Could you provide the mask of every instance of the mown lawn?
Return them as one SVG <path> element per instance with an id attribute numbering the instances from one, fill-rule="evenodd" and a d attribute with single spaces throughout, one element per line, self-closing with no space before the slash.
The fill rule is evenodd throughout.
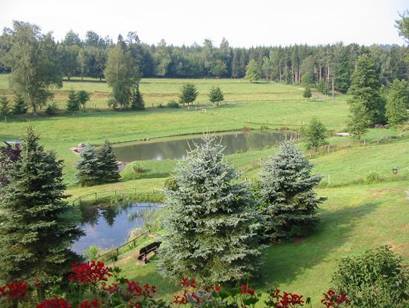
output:
<path id="1" fill-rule="evenodd" d="M 389 245 L 404 258 L 405 262 L 409 264 L 409 203 L 406 192 L 408 188 L 407 175 L 397 180 L 389 177 L 389 167 L 397 163 L 404 167 L 408 164 L 409 140 L 374 146 L 354 146 L 348 149 L 328 154 L 312 159 L 316 172 L 329 174 L 337 187 L 319 188 L 316 193 L 329 199 L 320 208 L 321 222 L 316 232 L 307 238 L 269 247 L 263 252 L 262 275 L 250 283 L 264 290 L 273 287 L 279 287 L 286 290 L 296 291 L 313 298 L 316 305 L 322 293 L 331 285 L 330 279 L 341 257 L 360 254 L 367 249 L 383 245 Z M 132 258 L 127 258 L 118 263 L 129 277 L 159 285 L 163 295 L 168 295 L 175 290 L 174 286 L 165 280 L 158 274 L 155 261 L 145 266 L 138 265 Z M 253 152 L 255 159 L 262 159 L 274 152 L 274 149 L 243 153 L 240 158 L 229 155 L 227 159 L 240 168 L 247 166 L 245 156 Z M 371 172 L 375 169 L 384 178 L 384 182 L 371 184 L 357 182 L 363 175 Z M 256 168 L 250 172 L 257 174 L 260 168 Z M 150 179 L 143 179 L 136 182 L 144 183 Z M 346 168 L 349 162 L 352 168 Z"/>
<path id="2" fill-rule="evenodd" d="M 140 87 L 142 93 L 147 107 L 158 106 L 159 104 L 166 105 L 169 101 L 178 100 L 180 90 L 183 84 L 188 83 L 194 83 L 199 90 L 198 103 L 208 103 L 207 95 L 212 86 L 220 86 L 223 90 L 226 101 L 256 101 L 271 100 L 273 96 L 275 100 L 285 100 L 300 99 L 304 88 L 281 84 L 265 82 L 251 83 L 242 79 L 173 79 L 163 78 L 145 78 L 141 80 Z M 69 90 L 85 90 L 91 93 L 91 100 L 88 107 L 91 109 L 107 109 L 107 101 L 110 95 L 111 89 L 104 80 L 100 81 L 98 79 L 86 78 L 83 80 L 77 77 L 70 80 L 72 81 L 64 81 L 62 88 L 54 89 L 54 99 L 60 108 L 65 108 Z M 9 89 L 8 79 L 8 75 L 0 75 L 0 94 L 12 95 L 12 93 Z M 322 96 L 315 92 L 316 97 L 321 98 Z"/>
<path id="3" fill-rule="evenodd" d="M 76 115 L 63 115 L 51 117 L 40 116 L 36 117 L 30 116 L 21 119 L 4 122 L 0 122 L 0 140 L 20 138 L 24 133 L 26 127 L 30 125 L 40 134 L 41 140 L 47 149 L 56 151 L 58 157 L 65 161 L 66 182 L 70 185 L 74 184 L 75 163 L 78 157 L 69 150 L 79 143 L 101 144 L 106 138 L 112 142 L 121 142 L 154 138 L 172 137 L 176 135 L 241 129 L 245 127 L 259 128 L 265 126 L 272 128 L 283 128 L 298 129 L 314 116 L 319 117 L 330 130 L 343 130 L 348 114 L 348 109 L 345 96 L 340 96 L 334 102 L 331 98 L 307 100 L 302 98 L 302 89 L 297 87 L 270 83 L 254 84 L 241 80 L 194 80 L 205 88 L 219 84 L 232 92 L 247 93 L 245 98 L 233 95 L 230 101 L 221 107 L 205 106 L 205 110 L 181 108 L 175 109 L 149 108 L 145 111 L 139 112 L 115 112 L 109 111 L 80 113 Z M 153 79 L 144 81 L 155 91 L 166 93 L 172 88 L 178 89 L 186 80 Z M 101 84 L 97 82 L 89 82 L 85 83 L 74 82 L 75 86 L 99 88 Z M 7 83 L 3 80 L 0 85 Z"/>
<path id="4" fill-rule="evenodd" d="M 165 140 L 179 135 L 218 131 L 237 130 L 247 127 L 258 129 L 262 127 L 298 129 L 315 115 L 332 131 L 344 130 L 348 114 L 347 96 L 338 96 L 334 102 L 331 98 L 317 97 L 311 100 L 302 99 L 302 88 L 284 85 L 267 83 L 254 84 L 241 80 L 189 80 L 197 85 L 201 94 L 199 101 L 205 110 L 154 108 L 149 106 L 163 104 L 177 97 L 179 89 L 187 80 L 153 79 L 143 79 L 141 87 L 148 109 L 142 112 L 93 111 L 76 115 L 63 115 L 52 117 L 31 117 L 0 123 L 0 140 L 20 138 L 30 124 L 39 133 L 46 148 L 56 151 L 58 157 L 65 160 L 65 177 L 72 199 L 86 194 L 129 189 L 144 193 L 161 191 L 167 176 L 172 172 L 176 162 L 171 160 L 135 162 L 123 171 L 123 180 L 118 183 L 83 188 L 75 185 L 75 162 L 79 158 L 68 149 L 80 143 L 100 144 L 106 139 L 115 142 L 121 142 L 157 138 Z M 409 263 L 409 206 L 406 194 L 409 177 L 409 139 L 395 129 L 372 129 L 366 135 L 367 145 L 359 144 L 348 138 L 331 137 L 330 144 L 338 147 L 336 151 L 312 155 L 311 161 L 315 166 L 313 171 L 324 176 L 318 194 L 328 198 L 320 210 L 321 222 L 317 231 L 305 239 L 269 247 L 263 253 L 262 276 L 250 283 L 262 289 L 278 287 L 313 297 L 315 305 L 322 294 L 330 285 L 330 278 L 340 258 L 361 253 L 366 249 L 388 244 Z M 155 261 L 145 266 L 138 265 L 133 258 L 128 256 L 118 262 L 127 277 L 158 285 L 161 295 L 170 295 L 176 288 L 164 280 L 157 271 Z M 277 151 L 277 147 L 226 156 L 227 161 L 241 171 L 243 176 L 251 180 L 256 179 L 263 161 Z M 85 89 L 93 93 L 90 107 L 103 108 L 110 91 L 105 83 L 92 81 L 73 81 L 64 83 L 64 88 L 56 91 L 56 97 L 62 107 L 68 90 L 73 89 Z M 212 85 L 220 85 L 228 102 L 219 108 L 206 105 L 206 92 Z M 6 77 L 0 75 L 0 94 L 8 94 Z M 369 175 L 376 173 L 379 183 L 370 183 Z M 391 173 L 393 168 L 398 168 L 398 174 Z"/>

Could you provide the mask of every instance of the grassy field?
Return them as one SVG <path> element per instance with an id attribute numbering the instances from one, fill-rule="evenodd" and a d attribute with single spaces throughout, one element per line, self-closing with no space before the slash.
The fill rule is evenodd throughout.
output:
<path id="1" fill-rule="evenodd" d="M 315 299 L 315 304 L 323 291 L 330 286 L 330 279 L 341 257 L 360 254 L 367 249 L 383 245 L 390 245 L 394 251 L 404 257 L 405 262 L 409 265 L 409 246 L 408 235 L 409 209 L 407 195 L 409 175 L 402 168 L 407 166 L 409 154 L 409 139 L 405 139 L 394 143 L 377 145 L 355 145 L 349 148 L 313 158 L 312 162 L 315 166 L 314 171 L 321 174 L 325 177 L 330 176 L 333 180 L 331 187 L 317 189 L 318 194 L 329 199 L 321 206 L 320 213 L 321 222 L 317 231 L 312 236 L 300 241 L 272 246 L 266 249 L 263 255 L 262 276 L 251 283 L 263 290 L 275 287 L 298 292 Z M 163 295 L 168 295 L 176 288 L 164 280 L 157 272 L 155 261 L 145 266 L 138 265 L 128 254 L 116 264 L 122 267 L 129 277 L 159 285 Z M 250 177 L 255 177 L 260 170 L 257 166 L 261 160 L 275 152 L 276 148 L 228 156 L 228 160 Z M 365 175 L 376 171 L 382 178 L 382 183 L 365 184 Z M 402 166 L 398 175 L 393 175 L 390 167 L 397 165 Z M 143 183 L 152 183 L 152 179 L 142 179 L 132 182 Z M 259 162 L 249 169 L 252 164 L 247 157 L 252 157 Z M 246 169 L 251 171 L 246 173 Z"/>
<path id="2" fill-rule="evenodd" d="M 188 80 L 147 79 L 142 81 L 142 89 L 148 109 L 142 112 L 127 112 L 93 111 L 76 115 L 63 115 L 52 117 L 30 117 L 0 123 L 0 139 L 12 139 L 20 137 L 29 124 L 41 135 L 41 140 L 47 149 L 55 150 L 58 157 L 65 160 L 65 178 L 72 198 L 94 193 L 133 189 L 139 192 L 160 191 L 166 178 L 172 171 L 177 161 L 172 160 L 134 162 L 122 172 L 123 180 L 118 183 L 83 188 L 75 185 L 75 162 L 79 158 L 68 149 L 74 145 L 87 142 L 99 144 L 108 139 L 112 142 L 121 142 L 157 138 L 164 140 L 180 135 L 216 131 L 238 130 L 247 127 L 258 129 L 262 127 L 298 129 L 315 115 L 332 131 L 342 131 L 348 116 L 347 96 L 338 96 L 335 101 L 317 95 L 311 100 L 302 99 L 302 88 L 270 83 L 252 84 L 242 80 L 189 80 L 197 85 L 201 92 L 199 109 L 171 109 L 150 107 L 175 99 L 181 86 Z M 406 132 L 395 129 L 372 129 L 365 136 L 365 144 L 355 142 L 350 138 L 330 137 L 331 148 L 328 152 L 310 153 L 315 172 L 321 174 L 323 179 L 317 193 L 328 198 L 320 210 L 321 223 L 317 232 L 304 240 L 269 247 L 264 251 L 262 276 L 251 283 L 262 289 L 278 287 L 313 297 L 316 303 L 322 292 L 330 286 L 330 278 L 340 258 L 361 253 L 366 249 L 388 244 L 409 263 L 409 209 L 407 197 L 409 174 L 409 136 Z M 132 252 L 122 257 L 117 263 L 124 271 L 127 277 L 159 285 L 161 295 L 170 295 L 176 288 L 162 279 L 156 269 L 156 260 L 144 266 L 136 264 L 134 256 Z M 276 152 L 276 147 L 226 156 L 227 161 L 241 171 L 245 178 L 256 179 L 263 161 Z M 90 105 L 103 109 L 110 90 L 104 82 L 89 81 L 65 82 L 63 89 L 56 90 L 56 98 L 61 97 L 61 106 L 69 89 L 85 89 L 93 93 Z M 224 90 L 227 103 L 218 108 L 207 105 L 205 93 L 213 85 L 218 85 Z M 0 76 L 0 93 L 8 94 L 6 76 Z M 396 175 L 391 170 L 395 168 L 399 171 Z"/>
<path id="3" fill-rule="evenodd" d="M 280 84 L 272 84 L 267 82 L 251 83 L 245 80 L 223 79 L 170 79 L 150 78 L 141 80 L 140 89 L 144 97 L 145 103 L 147 107 L 158 106 L 159 104 L 166 105 L 169 101 L 178 100 L 178 98 L 182 85 L 189 82 L 195 84 L 199 90 L 198 103 L 204 103 L 208 102 L 207 96 L 212 86 L 219 85 L 223 90 L 226 101 L 244 102 L 255 101 L 271 101 L 272 99 L 278 101 L 286 101 L 301 98 L 303 88 Z M 66 105 L 69 90 L 85 90 L 91 93 L 91 100 L 89 104 L 89 109 L 106 109 L 111 90 L 105 81 L 100 81 L 96 79 L 87 78 L 83 80 L 79 78 L 73 78 L 69 81 L 63 81 L 63 88 L 53 89 L 54 95 L 54 99 L 60 108 L 64 109 Z M 9 89 L 8 75 L 0 75 L 0 94 L 12 95 L 12 93 Z M 324 97 L 315 93 L 316 97 L 320 99 Z"/>
<path id="4" fill-rule="evenodd" d="M 168 137 L 177 135 L 217 131 L 237 130 L 246 127 L 258 128 L 265 126 L 272 128 L 286 127 L 297 130 L 314 116 L 318 116 L 330 130 L 341 130 L 345 127 L 348 111 L 345 96 L 339 96 L 334 102 L 331 98 L 306 100 L 302 98 L 302 89 L 286 85 L 266 83 L 254 84 L 241 80 L 191 80 L 203 91 L 214 85 L 219 85 L 226 93 L 226 98 L 229 102 L 222 107 L 200 106 L 206 110 L 193 108 L 189 110 L 185 108 L 176 109 L 150 108 L 141 112 L 117 112 L 107 111 L 101 112 L 95 111 L 71 115 L 28 117 L 7 122 L 0 122 L 0 140 L 15 139 L 22 136 L 27 126 L 31 125 L 40 135 L 43 143 L 47 148 L 56 151 L 59 158 L 64 159 L 65 165 L 66 180 L 69 185 L 74 184 L 75 161 L 79 158 L 69 150 L 79 143 L 101 144 L 106 138 L 112 142 L 119 142 Z M 188 80 L 150 79 L 142 81 L 147 86 L 146 94 L 142 88 L 148 107 L 150 95 L 163 93 L 177 96 L 180 86 Z M 106 83 L 92 82 L 65 82 L 64 88 L 74 86 L 96 91 L 103 89 L 108 90 Z M 6 75 L 0 75 L 0 90 L 7 88 Z M 166 103 L 168 98 L 164 97 L 161 103 Z M 96 97 L 92 97 L 90 104 L 94 103 Z M 205 102 L 203 95 L 198 101 Z"/>

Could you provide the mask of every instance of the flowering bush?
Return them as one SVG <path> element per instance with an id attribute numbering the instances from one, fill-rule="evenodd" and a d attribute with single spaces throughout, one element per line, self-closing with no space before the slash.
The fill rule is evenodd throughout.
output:
<path id="1" fill-rule="evenodd" d="M 342 307 L 342 305 L 347 304 L 349 303 L 349 299 L 347 295 L 344 293 L 337 294 L 334 290 L 331 289 L 322 295 L 324 296 L 322 300 L 321 299 L 321 303 L 325 305 L 326 308 L 335 308 Z"/>
<path id="2" fill-rule="evenodd" d="M 196 279 L 183 278 L 180 282 L 182 290 L 173 296 L 171 303 L 155 298 L 157 290 L 155 286 L 148 284 L 140 284 L 139 282 L 122 278 L 119 269 L 107 267 L 103 262 L 90 261 L 91 262 L 72 265 L 71 273 L 68 277 L 68 287 L 63 291 L 55 291 L 51 297 L 33 305 L 35 290 L 39 283 L 34 283 L 32 287 L 26 281 L 19 281 L 0 286 L 0 307 L 72 308 L 132 307 L 138 308 L 147 307 L 172 307 L 176 306 L 199 307 L 238 307 L 242 308 L 255 306 L 263 297 L 264 307 L 287 308 L 302 307 L 305 303 L 309 303 L 309 299 L 304 300 L 303 296 L 295 293 L 283 292 L 278 289 L 274 289 L 267 294 L 257 292 L 246 283 L 241 285 L 238 289 L 224 289 L 221 285 L 205 286 L 198 286 Z M 321 303 L 328 308 L 338 308 L 349 303 L 349 298 L 344 294 L 338 294 L 332 290 L 325 292 Z"/>
<path id="3" fill-rule="evenodd" d="M 83 284 L 96 284 L 102 281 L 107 281 L 110 276 L 112 276 L 112 269 L 105 266 L 103 262 L 99 261 L 92 261 L 87 263 L 73 264 L 72 267 L 72 274 L 68 276 L 69 281 L 78 283 Z"/>

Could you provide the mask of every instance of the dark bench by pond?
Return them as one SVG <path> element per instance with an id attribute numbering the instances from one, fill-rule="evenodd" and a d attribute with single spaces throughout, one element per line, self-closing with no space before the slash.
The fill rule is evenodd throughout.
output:
<path id="1" fill-rule="evenodd" d="M 156 241 L 158 242 L 154 242 L 144 247 L 139 250 L 138 260 L 142 261 L 145 263 L 149 262 L 148 261 L 148 256 L 151 252 L 156 253 L 157 249 L 160 247 L 161 243 L 160 241 Z"/>

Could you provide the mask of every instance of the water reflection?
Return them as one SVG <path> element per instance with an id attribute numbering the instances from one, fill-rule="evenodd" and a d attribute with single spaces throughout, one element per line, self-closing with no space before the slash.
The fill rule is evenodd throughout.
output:
<path id="1" fill-rule="evenodd" d="M 160 142 L 129 143 L 120 145 L 115 145 L 114 150 L 118 160 L 128 162 L 138 160 L 153 160 L 176 159 L 181 159 L 186 155 L 186 151 L 194 144 L 199 144 L 202 142 L 200 137 L 189 138 L 176 140 L 172 140 Z M 231 154 L 256 149 L 261 149 L 266 147 L 270 147 L 284 140 L 295 137 L 295 133 L 287 131 L 282 132 L 274 131 L 262 132 L 238 132 L 221 134 L 217 135 L 220 139 L 221 143 L 225 148 L 224 154 Z"/>
<path id="2" fill-rule="evenodd" d="M 95 245 L 103 249 L 107 249 L 116 247 L 126 242 L 131 231 L 136 228 L 143 226 L 145 213 L 151 211 L 158 209 L 161 205 L 153 203 L 129 203 L 131 204 L 115 205 L 93 206 L 84 206 L 80 208 L 82 216 L 80 227 L 84 231 L 85 235 L 75 242 L 72 248 L 76 253 L 81 253 L 91 245 Z"/>

